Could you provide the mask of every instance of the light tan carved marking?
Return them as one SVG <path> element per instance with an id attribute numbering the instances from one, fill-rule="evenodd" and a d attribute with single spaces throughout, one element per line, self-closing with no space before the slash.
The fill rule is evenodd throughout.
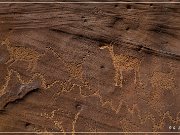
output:
<path id="1" fill-rule="evenodd" d="M 134 84 L 135 83 L 136 85 L 137 81 L 137 77 L 139 80 L 139 72 L 140 64 L 140 60 L 134 57 L 121 54 L 120 55 L 114 54 L 113 45 L 106 45 L 99 48 L 101 49 L 105 49 L 107 48 L 109 52 L 112 59 L 115 70 L 115 75 L 114 79 L 115 83 L 115 86 L 119 86 L 122 87 L 123 77 L 123 73 L 121 72 L 125 71 L 134 70 L 135 74 Z"/>
<path id="2" fill-rule="evenodd" d="M 74 121 L 72 123 L 72 135 L 75 135 L 75 127 L 77 120 L 79 116 L 82 111 L 82 108 L 75 116 Z"/>
<path id="3" fill-rule="evenodd" d="M 175 82 L 174 84 L 175 79 L 173 74 L 171 73 L 156 72 L 154 72 L 152 77 L 151 79 L 151 83 L 153 88 L 167 89 L 171 89 L 175 87 Z"/>
<path id="4" fill-rule="evenodd" d="M 40 54 L 36 51 L 32 49 L 23 47 L 22 46 L 14 47 L 10 46 L 10 42 L 7 37 L 4 41 L 2 41 L 1 45 L 6 45 L 8 51 L 10 56 L 10 59 L 5 63 L 8 64 L 12 64 L 17 61 L 23 61 L 28 62 L 28 70 L 32 71 L 36 68 L 37 62 L 39 58 L 40 57 L 44 55 L 42 54 Z"/>
<path id="5" fill-rule="evenodd" d="M 61 132 L 65 135 L 66 135 L 65 131 L 62 125 L 62 121 L 60 121 L 54 120 L 55 112 L 61 110 L 59 109 L 55 110 L 53 110 L 50 115 L 46 113 L 41 113 L 41 117 L 45 116 L 44 117 L 51 120 L 52 122 L 53 120 L 54 125 L 59 128 Z"/>
<path id="6" fill-rule="evenodd" d="M 82 68 L 82 64 L 68 63 L 67 62 L 63 60 L 62 56 L 60 56 L 60 54 L 58 52 L 54 51 L 55 50 L 51 47 L 46 48 L 51 51 L 54 55 L 55 56 L 59 59 L 61 60 L 61 63 L 62 61 L 64 65 L 72 77 L 76 79 L 80 79 L 82 82 L 83 79 L 82 74 L 83 76 Z"/>
<path id="7" fill-rule="evenodd" d="M 151 76 L 151 80 L 152 88 L 156 89 L 156 93 L 159 93 L 157 94 L 162 95 L 163 92 L 161 92 L 166 90 L 167 92 L 167 90 L 172 92 L 173 95 L 176 95 L 177 93 L 175 83 L 175 77 L 173 76 L 176 76 L 172 73 L 155 72 L 154 72 L 152 78 Z M 156 97 L 158 97 L 157 95 Z"/>
<path id="8" fill-rule="evenodd" d="M 87 90 L 91 90 L 90 86 L 88 85 L 89 83 L 83 79 L 83 75 L 82 64 L 86 58 L 87 57 L 91 55 L 87 54 L 79 64 L 72 63 L 68 63 L 65 61 L 64 60 L 61 55 L 57 52 L 51 47 L 47 47 L 47 49 L 51 51 L 55 57 L 56 56 L 60 61 L 61 59 L 61 61 L 68 71 L 72 78 L 77 79 L 82 83 L 81 85 L 77 84 L 72 84 L 71 81 L 72 79 L 67 80 L 65 83 L 61 83 L 62 87 L 63 87 L 63 91 L 70 92 L 75 86 L 79 87 L 80 91 L 80 95 L 83 97 L 87 97 L 86 96 L 82 94 L 82 87 L 86 86 L 85 87 L 89 89 Z M 58 93 L 58 96 L 60 93 L 62 92 Z"/>
<path id="9" fill-rule="evenodd" d="M 120 110 L 122 105 L 122 101 L 120 101 L 118 106 L 117 109 L 113 107 L 113 105 L 112 101 L 103 101 L 102 97 L 99 92 L 99 89 L 97 92 L 92 95 L 93 96 L 98 97 L 103 108 L 104 106 L 109 107 L 110 107 L 110 108 L 113 112 L 114 110 L 116 114 L 118 114 Z"/>
<path id="10" fill-rule="evenodd" d="M 0 91 L 0 96 L 4 94 L 5 90 L 7 87 L 9 83 L 11 74 L 12 74 L 12 71 L 8 71 L 8 74 L 5 79 L 6 79 L 6 81 L 4 85 L 3 85 L 1 90 Z"/>

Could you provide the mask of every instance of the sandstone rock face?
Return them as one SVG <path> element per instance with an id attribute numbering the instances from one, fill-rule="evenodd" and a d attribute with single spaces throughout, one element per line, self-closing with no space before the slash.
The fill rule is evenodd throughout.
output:
<path id="1" fill-rule="evenodd" d="M 10 4 L 5 3 L 0 5 L 0 98 L 0 132 L 49 132 L 50 135 L 56 132 L 67 134 L 78 134 L 78 132 L 108 132 L 180 132 L 180 39 L 180 4 L 176 3 L 85 3 L 72 3 L 56 4 L 38 3 Z"/>

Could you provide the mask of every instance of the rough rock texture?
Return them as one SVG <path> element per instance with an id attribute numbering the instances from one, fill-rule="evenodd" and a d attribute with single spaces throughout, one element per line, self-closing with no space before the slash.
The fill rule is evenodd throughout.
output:
<path id="1" fill-rule="evenodd" d="M 0 109 L 0 132 L 64 132 L 73 132 L 110 132 L 175 132 L 180 131 L 180 44 L 180 4 L 120 4 L 102 4 L 0 4 Z M 168 129 L 173 125 L 176 129 Z"/>

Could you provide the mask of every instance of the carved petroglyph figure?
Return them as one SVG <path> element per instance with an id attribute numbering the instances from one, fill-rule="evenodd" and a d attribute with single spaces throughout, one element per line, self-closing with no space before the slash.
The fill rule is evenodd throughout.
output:
<path id="1" fill-rule="evenodd" d="M 121 72 L 125 71 L 134 70 L 135 74 L 134 84 L 135 83 L 136 85 L 137 81 L 137 78 L 139 78 L 139 74 L 140 60 L 134 57 L 121 54 L 120 55 L 114 54 L 113 47 L 113 45 L 106 45 L 99 48 L 102 49 L 108 49 L 109 52 L 111 56 L 115 70 L 115 75 L 114 79 L 115 83 L 115 86 L 119 86 L 122 87 L 123 79 L 123 73 Z"/>
<path id="2" fill-rule="evenodd" d="M 158 89 L 160 90 L 158 90 L 161 94 L 162 92 L 162 90 L 168 90 L 172 91 L 173 95 L 177 94 L 176 93 L 175 86 L 176 88 L 175 83 L 175 77 L 174 73 L 169 73 L 157 72 L 153 72 L 153 76 L 151 78 L 151 83 L 153 88 Z"/>
<path id="3" fill-rule="evenodd" d="M 28 70 L 29 70 L 33 71 L 35 68 L 38 60 L 41 55 L 42 57 L 42 54 L 40 54 L 36 51 L 32 49 L 23 47 L 22 46 L 18 46 L 14 47 L 10 46 L 10 43 L 7 37 L 5 40 L 1 42 L 1 45 L 6 45 L 8 51 L 10 56 L 10 59 L 5 63 L 7 64 L 11 64 L 15 62 L 16 61 L 23 61 L 28 62 Z"/>

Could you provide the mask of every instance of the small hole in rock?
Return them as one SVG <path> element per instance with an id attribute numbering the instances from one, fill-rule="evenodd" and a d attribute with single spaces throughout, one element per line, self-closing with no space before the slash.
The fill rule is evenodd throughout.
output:
<path id="1" fill-rule="evenodd" d="M 126 28 L 127 32 L 130 28 L 128 27 Z"/>
<path id="2" fill-rule="evenodd" d="M 137 49 L 137 51 L 141 51 L 143 47 L 141 44 Z"/>
<path id="3" fill-rule="evenodd" d="M 118 7 L 118 4 L 115 4 L 114 7 Z"/>
<path id="4" fill-rule="evenodd" d="M 31 124 L 27 122 L 26 122 L 25 125 L 25 127 L 27 127 Z"/>
<path id="5" fill-rule="evenodd" d="M 105 68 L 104 65 L 101 65 L 100 67 L 101 69 Z"/>
<path id="6" fill-rule="evenodd" d="M 80 110 L 82 107 L 80 103 L 76 103 L 75 108 L 78 110 Z"/>
<path id="7" fill-rule="evenodd" d="M 126 5 L 127 10 L 128 9 L 131 9 L 131 5 Z"/>
<path id="8" fill-rule="evenodd" d="M 153 5 L 151 2 L 150 6 L 152 7 Z"/>
<path id="9" fill-rule="evenodd" d="M 87 19 L 84 19 L 84 22 L 87 22 Z"/>
<path id="10" fill-rule="evenodd" d="M 99 44 L 99 47 L 103 47 L 104 45 L 103 44 Z"/>

